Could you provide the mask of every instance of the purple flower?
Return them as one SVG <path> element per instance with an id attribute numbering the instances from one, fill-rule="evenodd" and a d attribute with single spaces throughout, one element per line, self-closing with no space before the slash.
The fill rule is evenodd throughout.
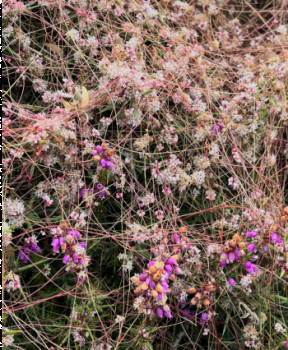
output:
<path id="1" fill-rule="evenodd" d="M 170 257 L 167 261 L 168 264 L 172 265 L 176 265 L 176 260 L 175 260 L 171 258 Z"/>
<path id="2" fill-rule="evenodd" d="M 102 191 L 96 195 L 100 198 L 104 198 L 105 196 L 105 191 Z"/>
<path id="3" fill-rule="evenodd" d="M 81 242 L 80 245 L 81 247 L 86 248 L 87 246 L 88 245 L 84 242 Z"/>
<path id="4" fill-rule="evenodd" d="M 79 260 L 78 255 L 76 254 L 77 253 L 73 254 L 73 260 L 76 264 Z"/>
<path id="5" fill-rule="evenodd" d="M 115 168 L 115 167 L 114 163 L 110 161 L 106 161 L 106 167 L 107 171 L 110 167 L 111 170 Z"/>
<path id="6" fill-rule="evenodd" d="M 176 268 L 175 266 L 174 273 L 177 275 L 182 273 L 182 269 L 181 271 L 180 267 L 177 266 Z"/>
<path id="7" fill-rule="evenodd" d="M 68 263 L 69 259 L 70 261 L 70 256 L 68 255 L 64 255 L 63 259 L 63 263 L 65 264 Z"/>
<path id="8" fill-rule="evenodd" d="M 139 277 L 141 281 L 145 281 L 148 276 L 147 273 L 142 273 Z"/>
<path id="9" fill-rule="evenodd" d="M 31 249 L 36 253 L 41 253 L 42 250 L 41 249 L 37 244 L 33 243 L 31 245 Z"/>
<path id="10" fill-rule="evenodd" d="M 52 240 L 51 246 L 52 245 L 54 251 L 58 251 L 60 247 L 59 244 L 59 239 L 55 238 Z"/>
<path id="11" fill-rule="evenodd" d="M 223 252 L 220 257 L 221 262 L 222 261 L 226 261 L 228 257 L 226 253 L 224 252 Z"/>
<path id="12" fill-rule="evenodd" d="M 99 183 L 100 184 L 96 184 L 98 185 L 96 186 L 98 190 L 102 190 L 103 189 L 103 185 Z"/>
<path id="13" fill-rule="evenodd" d="M 25 263 L 29 262 L 28 261 L 28 258 L 26 254 L 22 251 L 20 251 L 19 256 L 21 260 Z"/>
<path id="14" fill-rule="evenodd" d="M 245 266 L 249 274 L 252 274 L 250 275 L 254 274 L 255 271 L 259 269 L 258 268 L 255 264 L 253 264 L 250 262 L 246 262 Z"/>
<path id="15" fill-rule="evenodd" d="M 102 158 L 100 162 L 101 166 L 104 167 L 106 166 L 106 162 L 105 159 Z"/>
<path id="16" fill-rule="evenodd" d="M 100 146 L 96 146 L 96 149 L 98 153 L 99 153 L 103 152 L 103 148 Z"/>
<path id="17" fill-rule="evenodd" d="M 231 286 L 235 286 L 236 284 L 235 280 L 233 278 L 229 278 L 229 280 L 228 281 Z"/>
<path id="18" fill-rule="evenodd" d="M 172 317 L 172 316 L 171 312 L 169 312 L 165 311 L 164 314 L 167 318 L 171 319 Z"/>
<path id="19" fill-rule="evenodd" d="M 163 316 L 163 310 L 161 308 L 157 308 L 157 314 L 161 319 Z"/>
<path id="20" fill-rule="evenodd" d="M 222 134 L 221 133 L 221 129 L 219 125 L 215 125 L 212 129 L 213 134 L 218 135 Z"/>
<path id="21" fill-rule="evenodd" d="M 171 265 L 167 264 L 166 266 L 165 264 L 165 270 L 169 272 L 173 271 L 172 270 L 172 269 Z"/>
<path id="22" fill-rule="evenodd" d="M 234 252 L 230 252 L 229 254 L 228 252 L 228 259 L 230 263 L 232 263 L 236 260 L 236 256 Z"/>
<path id="23" fill-rule="evenodd" d="M 87 191 L 86 189 L 82 189 L 79 194 L 79 195 L 80 200 L 85 194 Z"/>
<path id="24" fill-rule="evenodd" d="M 67 234 L 71 235 L 75 235 L 77 238 L 81 238 L 81 234 L 76 230 L 69 230 L 68 229 Z"/>
<path id="25" fill-rule="evenodd" d="M 254 253 L 257 253 L 257 249 L 256 249 L 254 244 L 252 243 L 250 243 L 247 247 L 248 250 Z"/>
<path id="26" fill-rule="evenodd" d="M 208 316 L 207 313 L 202 313 L 200 319 L 200 324 L 203 325 L 204 325 L 205 322 Z"/>
<path id="27" fill-rule="evenodd" d="M 255 237 L 257 234 L 258 233 L 254 231 L 250 231 L 246 233 L 246 236 L 249 237 Z"/>
<path id="28" fill-rule="evenodd" d="M 272 233 L 271 236 L 271 241 L 275 243 L 281 243 L 282 241 L 280 237 L 277 237 L 279 236 L 275 233 Z"/>
<path id="29" fill-rule="evenodd" d="M 164 282 L 162 282 L 162 285 L 164 289 L 168 289 L 169 285 L 168 287 L 168 282 L 167 284 L 164 280 Z"/>
<path id="30" fill-rule="evenodd" d="M 179 242 L 179 238 L 176 232 L 174 235 L 173 233 L 173 237 L 176 244 L 180 243 Z"/>
<path id="31" fill-rule="evenodd" d="M 269 247 L 268 246 L 264 246 L 263 251 L 264 253 L 268 253 L 269 251 Z"/>

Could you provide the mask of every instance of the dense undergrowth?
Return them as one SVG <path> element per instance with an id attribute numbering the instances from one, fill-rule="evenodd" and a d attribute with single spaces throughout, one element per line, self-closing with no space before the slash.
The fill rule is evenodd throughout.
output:
<path id="1" fill-rule="evenodd" d="M 288 5 L 286 0 L 261 1 L 209 0 L 186 1 L 164 0 L 155 1 L 63 0 L 19 1 L 4 1 L 3 37 L 4 109 L 3 127 L 4 207 L 3 240 L 4 348 L 15 349 L 159 350 L 172 349 L 283 349 L 288 347 L 288 262 L 288 204 L 287 200 L 288 116 L 287 93 L 288 71 Z"/>

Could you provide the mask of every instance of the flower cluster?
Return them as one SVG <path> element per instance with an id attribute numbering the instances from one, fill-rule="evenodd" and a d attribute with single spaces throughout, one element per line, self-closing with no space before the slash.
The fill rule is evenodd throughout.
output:
<path id="1" fill-rule="evenodd" d="M 96 146 L 96 149 L 91 152 L 92 157 L 93 155 L 93 160 L 101 166 L 101 168 L 103 168 L 107 170 L 112 170 L 116 167 L 115 166 L 111 158 L 114 154 L 115 153 L 115 149 L 109 149 L 105 142 L 102 142 L 101 146 Z"/>
<path id="2" fill-rule="evenodd" d="M 50 233 L 53 235 L 52 244 L 51 242 L 53 254 L 59 253 L 60 249 L 64 255 L 63 262 L 66 266 L 67 271 L 75 272 L 77 275 L 78 282 L 82 282 L 86 275 L 86 269 L 90 262 L 90 258 L 86 254 L 86 250 L 87 244 L 84 242 L 78 242 L 82 237 L 80 233 L 76 229 L 69 230 L 64 222 L 63 229 L 59 227 L 51 229 Z"/>
<path id="3" fill-rule="evenodd" d="M 4 204 L 4 215 L 5 219 L 11 227 L 12 226 L 19 227 L 23 226 L 24 220 L 24 215 L 25 207 L 23 201 L 22 201 L 17 198 L 18 199 L 7 198 Z"/>
<path id="4" fill-rule="evenodd" d="M 171 292 L 170 283 L 176 281 L 176 276 L 182 274 L 182 271 L 178 265 L 178 261 L 181 255 L 173 255 L 168 258 L 164 256 L 159 256 L 157 259 L 150 261 L 147 265 L 148 270 L 144 270 L 142 274 L 133 276 L 132 280 L 137 286 L 134 291 L 137 296 L 141 298 L 141 304 L 137 308 L 146 314 L 151 318 L 155 315 L 155 309 L 158 316 L 162 318 L 164 314 L 168 318 L 172 318 L 172 314 L 170 308 L 167 303 L 167 297 Z"/>
<path id="5" fill-rule="evenodd" d="M 25 242 L 24 246 L 20 252 L 19 255 L 20 259 L 26 264 L 29 260 L 29 258 L 32 252 L 39 254 L 42 252 L 41 248 L 37 245 L 38 241 L 35 235 L 30 236 L 32 237 L 25 238 Z"/>
<path id="6" fill-rule="evenodd" d="M 224 248 L 224 252 L 221 254 L 220 258 L 221 266 L 224 267 L 228 264 L 231 264 L 235 262 L 239 262 L 241 257 L 245 254 L 244 249 L 247 248 L 248 244 L 247 242 L 242 242 L 242 238 L 238 233 L 233 236 L 233 237 L 227 244 Z"/>
<path id="7" fill-rule="evenodd" d="M 20 280 L 19 276 L 12 271 L 9 271 L 4 277 L 4 289 L 8 292 L 17 290 L 21 288 Z"/>

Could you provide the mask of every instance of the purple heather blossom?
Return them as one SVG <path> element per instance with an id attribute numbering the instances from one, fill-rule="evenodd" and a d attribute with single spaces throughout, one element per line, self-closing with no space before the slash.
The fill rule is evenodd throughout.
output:
<path id="1" fill-rule="evenodd" d="M 84 188 L 84 189 L 81 190 L 79 194 L 79 197 L 80 199 L 84 196 L 87 191 L 88 190 Z"/>
<path id="2" fill-rule="evenodd" d="M 172 265 L 176 265 L 177 262 L 175 262 L 177 261 L 171 258 L 170 257 L 167 261 L 168 264 Z"/>
<path id="3" fill-rule="evenodd" d="M 280 237 L 277 237 L 279 236 L 275 233 L 272 233 L 271 236 L 271 240 L 272 242 L 280 244 L 282 241 Z"/>
<path id="4" fill-rule="evenodd" d="M 141 281 L 145 281 L 147 279 L 148 275 L 147 273 L 142 273 L 139 277 Z"/>
<path id="5" fill-rule="evenodd" d="M 249 237 L 254 237 L 258 234 L 257 233 L 256 231 L 250 231 L 246 233 L 246 236 Z"/>
<path id="6" fill-rule="evenodd" d="M 28 261 L 29 260 L 26 254 L 22 251 L 20 251 L 19 256 L 22 261 L 26 264 Z"/>
<path id="7" fill-rule="evenodd" d="M 162 318 L 163 316 L 163 310 L 161 308 L 157 308 L 157 315 Z"/>
<path id="8" fill-rule="evenodd" d="M 176 244 L 179 243 L 179 238 L 176 232 L 174 235 L 173 233 L 173 237 Z"/>
<path id="9" fill-rule="evenodd" d="M 224 124 L 223 122 L 218 123 L 220 124 L 215 125 L 212 129 L 213 134 L 215 135 L 219 135 L 223 132 L 222 131 Z"/>
<path id="10" fill-rule="evenodd" d="M 206 320 L 207 320 L 208 314 L 206 313 L 202 313 L 200 319 L 200 324 L 203 325 L 204 325 Z"/>
<path id="11" fill-rule="evenodd" d="M 69 235 L 74 235 L 78 238 L 81 238 L 81 234 L 76 230 L 68 230 L 67 233 Z"/>
<path id="12" fill-rule="evenodd" d="M 151 281 L 149 285 L 150 289 L 154 289 L 155 287 L 155 282 L 153 281 Z"/>
<path id="13" fill-rule="evenodd" d="M 64 255 L 63 259 L 63 263 L 66 264 L 68 264 L 66 263 L 70 260 L 70 256 L 68 255 Z"/>
<path id="14" fill-rule="evenodd" d="M 25 239 L 25 245 L 22 252 L 21 250 L 18 257 L 26 264 L 28 261 L 31 253 L 33 252 L 38 254 L 42 251 L 40 247 L 36 244 L 37 241 L 35 236 L 32 236 Z"/>
<path id="15" fill-rule="evenodd" d="M 236 284 L 235 280 L 233 278 L 229 278 L 229 280 L 228 281 L 231 286 L 235 286 Z"/>
<path id="16" fill-rule="evenodd" d="M 249 274 L 252 274 L 250 275 L 254 274 L 255 271 L 259 269 L 258 268 L 255 264 L 253 264 L 250 262 L 246 262 L 245 266 Z"/>
<path id="17" fill-rule="evenodd" d="M 96 184 L 98 185 L 96 186 L 98 190 L 102 190 L 103 189 L 103 185 L 99 183 L 100 184 Z"/>
<path id="18" fill-rule="evenodd" d="M 75 252 L 72 257 L 74 262 L 77 263 L 79 260 L 78 256 Z"/>
<path id="19" fill-rule="evenodd" d="M 172 270 L 172 269 L 171 265 L 167 264 L 166 266 L 165 264 L 165 270 L 169 272 L 173 271 Z"/>
<path id="20" fill-rule="evenodd" d="M 166 312 L 165 310 L 164 314 L 166 317 L 170 319 L 171 317 L 172 319 L 172 315 L 171 312 Z"/>
<path id="21" fill-rule="evenodd" d="M 257 250 L 254 244 L 252 243 L 250 243 L 247 247 L 248 250 L 256 254 L 257 252 Z"/>

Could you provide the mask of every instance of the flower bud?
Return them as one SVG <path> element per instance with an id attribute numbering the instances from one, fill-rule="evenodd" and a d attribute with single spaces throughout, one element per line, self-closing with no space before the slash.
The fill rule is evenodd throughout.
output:
<path id="1" fill-rule="evenodd" d="M 98 163 L 101 159 L 102 158 L 98 155 L 95 155 L 95 157 L 94 155 L 92 159 L 94 159 L 92 160 Z"/>
<path id="2" fill-rule="evenodd" d="M 115 148 L 108 150 L 107 154 L 109 155 L 107 156 L 113 156 L 116 150 Z"/>
<path id="3" fill-rule="evenodd" d="M 203 301 L 203 305 L 207 307 L 207 305 L 208 307 L 211 303 L 209 299 L 204 299 Z"/>
<path id="4" fill-rule="evenodd" d="M 186 290 L 188 291 L 186 292 L 193 294 L 195 294 L 197 292 L 196 288 L 190 288 Z"/>
<path id="5" fill-rule="evenodd" d="M 155 290 L 159 293 L 163 294 L 163 288 L 161 284 L 159 283 L 158 283 L 155 288 Z"/>

